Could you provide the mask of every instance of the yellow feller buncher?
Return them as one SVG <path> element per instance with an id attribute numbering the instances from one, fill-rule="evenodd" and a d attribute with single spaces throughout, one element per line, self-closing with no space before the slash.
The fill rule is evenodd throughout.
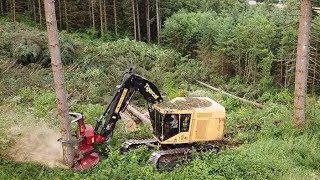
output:
<path id="1" fill-rule="evenodd" d="M 105 142 L 110 139 L 117 121 L 121 119 L 120 113 L 126 110 L 126 108 L 136 91 L 140 92 L 146 100 L 153 130 L 154 137 L 150 139 L 133 139 L 125 141 L 122 145 L 121 151 L 126 152 L 133 148 L 144 145 L 154 149 L 156 147 L 160 149 L 156 151 L 149 157 L 149 162 L 159 169 L 165 166 L 170 165 L 188 157 L 193 151 L 204 152 L 216 152 L 220 149 L 215 143 L 223 138 L 224 123 L 226 115 L 224 107 L 218 103 L 207 97 L 178 97 L 168 102 L 164 102 L 158 88 L 152 83 L 146 79 L 136 74 L 132 69 L 130 69 L 123 75 L 121 84 L 117 86 L 116 91 L 102 114 L 98 119 L 95 128 L 88 124 L 85 124 L 82 115 L 78 113 L 69 113 L 76 118 L 72 121 L 78 123 L 76 132 L 77 142 L 74 168 L 81 170 L 87 169 L 97 164 L 100 158 L 94 145 Z"/>

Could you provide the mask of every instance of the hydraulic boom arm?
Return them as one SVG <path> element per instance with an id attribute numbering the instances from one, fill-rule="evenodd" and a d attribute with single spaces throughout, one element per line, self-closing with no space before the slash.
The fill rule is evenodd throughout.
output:
<path id="1" fill-rule="evenodd" d="M 75 156 L 76 160 L 74 166 L 75 169 L 82 170 L 87 169 L 95 165 L 99 162 L 99 155 L 95 152 L 94 143 L 102 143 L 110 138 L 117 122 L 121 118 L 120 113 L 124 111 L 132 98 L 136 91 L 140 92 L 148 103 L 148 108 L 149 112 L 152 111 L 152 104 L 159 102 L 163 100 L 157 87 L 146 79 L 136 74 L 131 67 L 123 76 L 121 83 L 117 88 L 113 96 L 106 107 L 102 114 L 97 121 L 95 128 L 94 128 L 89 124 L 84 124 L 84 119 L 82 115 L 78 113 L 70 113 L 70 115 L 77 118 L 71 122 L 77 122 L 78 126 L 76 133 L 77 141 L 77 146 Z"/>
<path id="2" fill-rule="evenodd" d="M 163 101 L 160 93 L 157 87 L 152 83 L 146 79 L 136 74 L 132 68 L 131 68 L 123 75 L 122 79 L 121 84 L 117 86 L 117 88 L 113 96 L 106 107 L 102 114 L 97 121 L 96 125 L 94 130 L 96 135 L 96 142 L 102 142 L 109 139 L 114 129 L 117 122 L 120 118 L 120 113 L 126 110 L 126 108 L 136 91 L 139 91 L 147 102 L 149 112 L 152 104 Z"/>

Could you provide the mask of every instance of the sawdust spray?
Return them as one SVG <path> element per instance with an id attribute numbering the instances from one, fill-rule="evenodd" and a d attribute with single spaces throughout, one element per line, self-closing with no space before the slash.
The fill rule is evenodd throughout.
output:
<path id="1" fill-rule="evenodd" d="M 13 127 L 9 130 L 14 134 L 16 133 L 20 136 L 12 147 L 8 151 L 8 156 L 14 160 L 20 162 L 37 162 L 44 165 L 51 167 L 65 167 L 62 163 L 62 150 L 61 143 L 57 141 L 61 136 L 60 133 L 53 129 L 48 127 L 49 126 L 42 124 L 44 125 L 39 125 L 32 127 Z"/>

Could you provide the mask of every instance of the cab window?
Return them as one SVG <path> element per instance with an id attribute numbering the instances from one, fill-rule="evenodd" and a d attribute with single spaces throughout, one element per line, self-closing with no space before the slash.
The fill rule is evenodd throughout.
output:
<path id="1" fill-rule="evenodd" d="M 191 115 L 192 114 L 181 114 L 180 117 L 180 132 L 188 132 L 189 130 Z"/>

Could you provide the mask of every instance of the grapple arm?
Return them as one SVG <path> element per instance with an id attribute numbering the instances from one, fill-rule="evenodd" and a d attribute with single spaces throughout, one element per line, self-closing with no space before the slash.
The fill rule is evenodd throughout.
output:
<path id="1" fill-rule="evenodd" d="M 131 67 L 123 76 L 122 80 L 120 85 L 118 85 L 116 91 L 111 99 L 100 117 L 97 121 L 95 128 L 95 133 L 98 133 L 97 137 L 96 142 L 102 142 L 108 140 L 114 129 L 117 122 L 120 118 L 120 113 L 126 110 L 126 108 L 136 91 L 139 91 L 147 102 L 149 106 L 157 102 L 162 102 L 162 98 L 160 93 L 158 89 L 155 85 L 145 78 L 136 74 Z"/>
<path id="2" fill-rule="evenodd" d="M 146 79 L 134 73 L 133 69 L 131 68 L 123 75 L 120 86 L 119 84 L 114 94 L 103 112 L 97 121 L 95 128 L 94 128 L 89 124 L 84 124 L 84 119 L 81 114 L 71 113 L 70 115 L 76 118 L 73 122 L 77 122 L 78 124 L 76 135 L 78 142 L 77 149 L 75 155 L 76 161 L 74 165 L 74 169 L 82 170 L 87 169 L 97 164 L 100 159 L 93 146 L 96 143 L 102 143 L 110 138 L 117 122 L 121 118 L 120 113 L 124 111 L 136 91 L 139 91 L 147 101 L 149 106 L 154 103 L 163 101 L 159 91 L 155 85 Z"/>

